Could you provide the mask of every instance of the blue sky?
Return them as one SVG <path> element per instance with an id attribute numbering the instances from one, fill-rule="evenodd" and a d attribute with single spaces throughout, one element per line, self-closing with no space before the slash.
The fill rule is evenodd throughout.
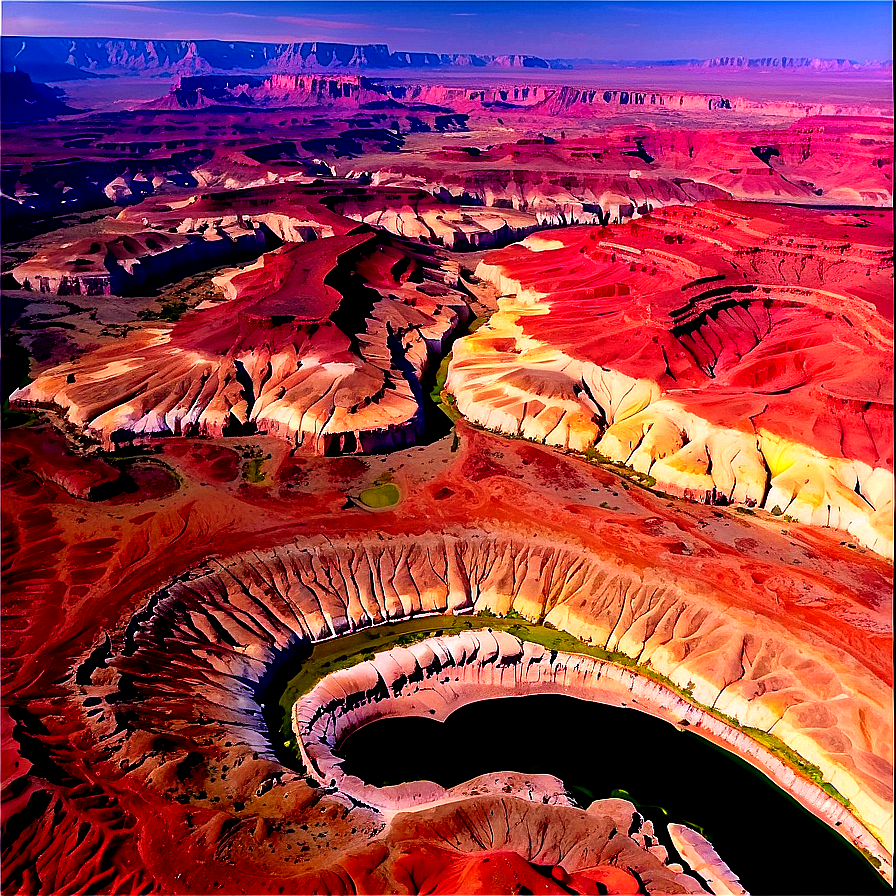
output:
<path id="1" fill-rule="evenodd" d="M 2 33 L 31 35 L 276 41 L 319 40 L 352 43 L 387 43 L 393 49 L 437 52 L 522 53 L 548 57 L 622 59 L 702 58 L 725 55 L 834 57 L 891 59 L 892 7 L 888 0 L 783 0 L 717 0 L 713 2 L 615 0 L 595 2 L 492 0 L 431 2 L 388 0 L 291 2 L 196 0 L 102 0 L 57 2 L 2 0 Z"/>

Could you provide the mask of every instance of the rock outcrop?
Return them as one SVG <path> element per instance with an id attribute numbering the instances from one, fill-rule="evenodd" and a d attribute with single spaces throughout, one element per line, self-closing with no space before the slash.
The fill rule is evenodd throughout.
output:
<path id="1" fill-rule="evenodd" d="M 97 236 L 52 244 L 12 270 L 13 277 L 25 289 L 64 296 L 75 295 L 125 295 L 159 283 L 167 283 L 212 266 L 256 258 L 267 246 L 266 234 L 252 223 L 234 221 L 196 231 L 171 233 L 160 230 L 147 230 L 136 227 L 122 227 Z"/>
<path id="2" fill-rule="evenodd" d="M 350 44 L 315 41 L 286 43 L 204 40 L 165 40 L 5 36 L 1 39 L 4 67 L 12 65 L 51 80 L 63 80 L 99 74 L 201 74 L 215 72 L 250 72 L 254 71 L 301 72 L 309 70 L 401 69 L 456 67 L 538 68 L 565 67 L 560 63 L 526 55 L 484 55 L 393 52 L 384 44 Z"/>
<path id="3" fill-rule="evenodd" d="M 892 557 L 892 269 L 888 248 L 892 238 L 884 219 L 769 208 L 761 214 L 733 203 L 690 209 L 669 209 L 617 230 L 567 229 L 562 239 L 535 236 L 485 259 L 476 270 L 504 296 L 488 325 L 456 344 L 447 384 L 464 416 L 488 428 L 579 451 L 592 449 L 652 477 L 663 491 L 695 500 L 744 503 L 815 524 L 845 529 L 864 545 Z"/>
<path id="4" fill-rule="evenodd" d="M 758 636 L 748 614 L 730 607 L 723 594 L 698 594 L 663 582 L 661 575 L 608 567 L 589 553 L 541 539 L 524 542 L 511 537 L 468 532 L 457 535 L 293 545 L 210 564 L 164 590 L 133 621 L 125 650 L 104 662 L 116 671 L 101 688 L 86 687 L 85 697 L 122 692 L 108 703 L 133 714 L 132 733 L 115 748 L 125 756 L 138 746 L 141 728 L 161 712 L 171 730 L 189 730 L 192 717 L 214 720 L 212 726 L 194 734 L 198 745 L 230 741 L 268 761 L 272 754 L 258 702 L 262 681 L 306 643 L 410 615 L 490 609 L 500 613 L 512 608 L 529 618 L 545 620 L 585 641 L 630 655 L 693 693 L 694 699 L 751 727 L 769 730 L 820 769 L 824 776 L 852 805 L 851 815 L 887 846 L 875 852 L 887 862 L 892 836 L 892 729 L 888 714 L 889 688 L 865 674 L 856 660 L 825 643 L 791 645 L 788 630 L 767 621 Z M 573 681 L 577 672 L 537 659 L 532 647 L 503 647 L 492 637 L 492 648 L 464 651 L 471 660 L 492 657 L 482 680 L 498 685 L 504 673 L 494 663 L 507 652 L 509 683 L 533 674 L 533 681 Z M 829 796 L 788 769 L 785 784 L 818 812 L 828 812 Z M 408 674 L 436 662 L 432 646 L 403 649 Z M 750 737 L 737 731 L 732 744 L 755 758 L 766 753 Z M 142 755 L 141 780 L 155 781 L 161 757 Z M 718 720 L 701 721 L 705 731 L 723 739 L 726 724 Z M 112 711 L 101 710 L 93 726 L 116 730 Z M 381 679 L 373 669 L 364 679 L 376 691 Z M 838 819 L 854 827 L 845 808 Z M 337 689 L 336 703 L 346 699 L 346 691 Z M 676 711 L 692 712 L 682 700 Z M 638 676 L 623 685 L 631 692 Z"/>
<path id="5" fill-rule="evenodd" d="M 105 347 L 43 374 L 11 396 L 16 405 L 54 405 L 63 409 L 68 419 L 101 440 L 108 448 L 123 441 L 183 433 L 224 434 L 259 429 L 322 454 L 368 452 L 413 443 L 423 430 L 421 378 L 432 357 L 441 353 L 454 330 L 470 316 L 465 297 L 453 287 L 458 273 L 432 256 L 366 228 L 363 232 L 286 246 L 265 256 L 257 265 L 218 280 L 231 300 L 190 313 L 175 324 L 144 328 L 128 336 L 124 346 Z"/>
<path id="6" fill-rule="evenodd" d="M 543 223 L 535 214 L 511 208 L 458 205 L 433 199 L 429 193 L 418 190 L 375 188 L 362 192 L 356 189 L 347 189 L 341 195 L 336 193 L 326 202 L 329 207 L 350 219 L 376 226 L 396 235 L 423 242 L 441 245 L 452 251 L 467 251 L 505 245 L 542 228 Z"/>
<path id="7" fill-rule="evenodd" d="M 385 652 L 352 668 L 332 673 L 293 705 L 292 724 L 305 766 L 321 786 L 335 786 L 339 792 L 387 814 L 457 800 L 472 783 L 447 790 L 427 780 L 378 788 L 344 772 L 336 751 L 342 740 L 359 727 L 383 717 L 417 715 L 442 720 L 466 703 L 498 696 L 518 696 L 539 693 L 558 693 L 646 712 L 682 726 L 723 746 L 755 765 L 811 810 L 863 848 L 876 851 L 880 845 L 844 807 L 819 786 L 799 779 L 790 767 L 733 726 L 692 705 L 666 686 L 618 665 L 587 657 L 549 650 L 501 631 L 481 630 L 450 637 L 437 637 Z M 556 799 L 556 785 L 548 781 L 501 781 L 500 788 L 477 779 L 476 789 L 508 792 L 548 804 Z M 685 860 L 700 856 L 702 865 L 716 862 L 714 877 L 726 886 L 712 888 L 712 892 L 744 893 L 729 870 L 702 841 L 680 836 L 691 848 Z"/>
<path id="8" fill-rule="evenodd" d="M 714 93 L 698 93 L 635 89 L 629 90 L 576 85 L 530 84 L 510 83 L 496 86 L 490 81 L 476 87 L 427 84 L 390 83 L 381 79 L 355 75 L 287 74 L 278 73 L 262 80 L 223 76 L 182 77 L 167 97 L 149 104 L 157 108 L 186 108 L 212 105 L 284 108 L 310 106 L 358 108 L 399 107 L 422 108 L 433 106 L 456 112 L 488 111 L 499 116 L 521 111 L 536 116 L 562 116 L 572 120 L 603 115 L 654 111 L 731 117 L 737 114 L 756 114 L 795 119 L 819 115 L 852 116 L 866 114 L 884 116 L 884 111 L 873 106 L 863 107 L 830 102 L 802 102 L 798 100 L 757 100 Z"/>
<path id="9" fill-rule="evenodd" d="M 89 500 L 114 492 L 122 477 L 121 471 L 100 457 L 82 457 L 73 452 L 62 435 L 50 427 L 34 427 L 24 438 L 21 431 L 14 430 L 8 434 L 4 444 L 4 454 L 7 462 L 17 468 L 27 468 L 41 480 L 55 483 L 71 496 Z"/>
<path id="10" fill-rule="evenodd" d="M 63 101 L 64 94 L 61 89 L 48 87 L 46 84 L 35 81 L 24 71 L 3 71 L 0 75 L 0 97 L 2 101 L 0 108 L 0 116 L 5 125 L 20 123 L 36 122 L 65 115 L 75 114 L 78 110 L 72 108 Z"/>
<path id="11" fill-rule="evenodd" d="M 374 184 L 416 187 L 450 201 L 515 207 L 537 215 L 541 222 L 552 225 L 619 223 L 664 206 L 727 198 L 811 204 L 886 206 L 892 203 L 892 124 L 885 119 L 810 117 L 773 129 L 734 125 L 727 130 L 678 128 L 671 130 L 653 122 L 639 126 L 612 126 L 601 133 L 578 137 L 523 138 L 471 152 L 449 150 L 381 163 L 372 172 L 363 160 L 337 164 L 339 172 L 369 173 Z M 519 114 L 519 127 L 538 123 L 546 132 L 557 133 L 535 115 Z"/>
<path id="12" fill-rule="evenodd" d="M 669 835 L 677 851 L 693 870 L 705 881 L 716 896 L 741 896 L 746 893 L 738 879 L 721 859 L 706 839 L 696 831 L 683 825 L 673 823 L 668 825 Z"/>
<path id="13" fill-rule="evenodd" d="M 535 215 L 509 208 L 488 208 L 447 204 L 420 190 L 399 188 L 360 189 L 355 181 L 330 179 L 323 185 L 277 184 L 223 193 L 208 192 L 177 199 L 151 198 L 100 224 L 95 236 L 52 242 L 10 272 L 24 289 L 60 295 L 121 295 L 138 293 L 145 287 L 168 283 L 213 266 L 250 260 L 280 245 L 347 234 L 359 223 L 369 224 L 396 235 L 458 251 L 499 247 L 532 233 L 542 225 Z"/>

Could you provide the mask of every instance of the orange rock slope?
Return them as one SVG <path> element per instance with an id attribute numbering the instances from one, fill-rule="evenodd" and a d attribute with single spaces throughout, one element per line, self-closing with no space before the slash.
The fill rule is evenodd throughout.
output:
<path id="1" fill-rule="evenodd" d="M 489 324 L 456 344 L 447 382 L 463 415 L 485 427 L 582 452 L 591 449 L 653 477 L 661 490 L 698 500 L 756 505 L 806 522 L 845 529 L 863 544 L 892 557 L 893 421 L 892 222 L 885 213 L 830 212 L 724 202 L 692 208 L 669 208 L 628 225 L 602 229 L 582 227 L 535 237 L 487 256 L 476 271 L 503 295 Z"/>

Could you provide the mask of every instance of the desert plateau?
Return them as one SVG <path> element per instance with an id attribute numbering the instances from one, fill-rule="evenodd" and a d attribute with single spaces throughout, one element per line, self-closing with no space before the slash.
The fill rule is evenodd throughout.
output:
<path id="1" fill-rule="evenodd" d="M 871 894 L 893 892 L 894 128 L 889 3 L 305 2 L 8 3 L 2 7 L 2 496 L 2 893 L 17 894 Z M 723 36 L 699 11 L 708 8 L 736 23 Z"/>

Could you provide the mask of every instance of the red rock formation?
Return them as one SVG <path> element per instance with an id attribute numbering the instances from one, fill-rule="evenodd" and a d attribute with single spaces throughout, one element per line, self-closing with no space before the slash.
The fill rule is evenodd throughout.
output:
<path id="1" fill-rule="evenodd" d="M 390 815 L 359 806 L 280 762 L 260 702 L 270 673 L 311 640 L 434 609 L 515 610 L 657 668 L 705 705 L 776 735 L 818 768 L 880 843 L 870 845 L 888 875 L 892 840 L 892 565 L 839 535 L 789 518 L 841 524 L 878 551 L 890 539 L 891 411 L 882 401 L 891 372 L 890 230 L 880 214 L 733 205 L 662 210 L 727 197 L 812 204 L 884 206 L 892 203 L 892 100 L 826 98 L 816 86 L 804 96 L 729 104 L 714 87 L 673 85 L 639 99 L 637 85 L 608 90 L 506 83 L 454 89 L 422 78 L 404 88 L 324 75 L 302 81 L 303 47 L 285 46 L 277 61 L 297 74 L 263 84 L 241 75 L 218 96 L 235 107 L 194 114 L 181 108 L 116 111 L 4 134 L 3 225 L 117 205 L 130 206 L 117 222 L 66 224 L 33 261 L 48 290 L 80 290 L 72 351 L 89 350 L 62 370 L 34 357 L 32 390 L 107 438 L 259 427 L 246 441 L 172 436 L 154 442 L 156 482 L 130 471 L 137 491 L 104 501 L 107 464 L 33 427 L 3 431 L 2 891 L 12 893 L 391 893 L 417 889 L 501 892 L 699 892 L 629 803 L 598 800 L 587 813 L 569 805 L 558 783 L 510 773 L 482 776 L 452 802 Z M 786 517 L 677 501 L 555 449 L 457 424 L 456 438 L 384 458 L 330 458 L 292 450 L 303 438 L 320 452 L 388 448 L 417 433 L 420 374 L 466 312 L 454 264 L 404 238 L 475 249 L 524 235 L 540 225 L 632 220 L 635 227 L 542 233 L 479 271 L 506 295 L 473 353 L 455 355 L 477 406 L 497 429 L 574 447 L 594 442 L 683 495 L 760 502 Z M 231 258 L 230 232 L 291 244 L 216 279 L 229 300 L 117 339 L 84 320 L 115 305 L 120 322 L 138 303 L 88 301 L 91 277 L 101 290 L 127 289 Z M 209 72 L 201 43 L 113 42 L 108 47 L 63 46 L 76 66 L 101 58 L 120 68 Z M 372 515 L 351 498 L 391 466 L 403 500 Z M 479 674 L 478 686 L 540 679 L 551 665 L 530 652 L 525 676 L 517 658 Z M 681 848 L 716 886 L 734 886 L 704 844 L 691 837 Z M 793 771 L 787 786 L 816 811 L 848 809 Z M 400 654 L 415 674 L 436 669 L 431 644 Z M 29 326 L 60 302 L 18 294 L 31 303 Z M 339 51 L 319 43 L 312 56 L 338 69 Z M 352 68 L 371 63 L 367 48 L 352 48 Z M 360 221 L 403 237 L 373 236 Z M 761 748 L 741 731 L 744 753 Z M 196 107 L 216 102 L 202 87 Z"/>
<path id="2" fill-rule="evenodd" d="M 12 396 L 19 405 L 55 405 L 108 446 L 122 440 L 194 432 L 219 436 L 249 425 L 322 453 L 365 452 L 413 442 L 423 429 L 420 380 L 432 354 L 439 353 L 455 328 L 470 315 L 464 297 L 449 284 L 457 274 L 440 267 L 437 259 L 369 231 L 287 246 L 265 256 L 257 266 L 226 278 L 230 302 L 190 313 L 173 325 L 145 328 L 129 336 L 124 346 L 107 347 L 47 372 Z"/>
<path id="3" fill-rule="evenodd" d="M 450 249 L 490 248 L 508 243 L 539 228 L 536 216 L 512 209 L 493 209 L 448 205 L 419 190 L 397 188 L 362 191 L 351 181 L 330 182 L 320 186 L 273 186 L 220 193 L 198 194 L 177 200 L 153 198 L 106 221 L 96 236 L 70 241 L 62 239 L 52 243 L 12 270 L 13 277 L 26 289 L 61 295 L 133 294 L 148 285 L 170 282 L 207 267 L 254 258 L 281 242 L 299 242 L 349 233 L 357 221 L 371 224 L 397 235 L 442 245 Z"/>
<path id="4" fill-rule="evenodd" d="M 134 292 L 149 284 L 174 280 L 193 272 L 225 262 L 254 257 L 264 249 L 265 235 L 252 225 L 234 222 L 228 225 L 211 228 L 202 233 L 172 233 L 125 228 L 117 235 L 113 233 L 53 244 L 12 270 L 13 276 L 26 289 L 61 295 L 104 295 Z"/>
<path id="5" fill-rule="evenodd" d="M 373 107 L 382 102 L 407 106 L 435 106 L 459 112 L 485 110 L 494 114 L 521 111 L 538 116 L 562 115 L 568 119 L 632 112 L 662 111 L 730 117 L 736 113 L 797 118 L 813 115 L 840 115 L 883 114 L 875 107 L 850 107 L 835 103 L 805 103 L 795 99 L 788 101 L 762 101 L 713 93 L 672 92 L 641 88 L 628 90 L 576 84 L 574 74 L 567 85 L 510 83 L 496 85 L 491 78 L 481 86 L 449 86 L 439 83 L 396 84 L 360 76 L 304 74 L 274 74 L 260 83 L 240 83 L 231 76 L 215 78 L 182 78 L 167 97 L 153 103 L 157 109 L 214 105 L 257 105 L 261 107 L 345 106 L 351 108 Z M 205 99 L 202 90 L 207 90 L 213 98 Z"/>
<path id="6" fill-rule="evenodd" d="M 805 118 L 784 128 L 762 130 L 742 125 L 725 130 L 677 128 L 673 130 L 654 124 L 609 128 L 606 133 L 495 144 L 473 155 L 443 152 L 396 160 L 377 169 L 375 184 L 417 186 L 435 195 L 463 201 L 475 199 L 489 206 L 506 204 L 536 214 L 540 221 L 551 224 L 616 223 L 660 207 L 719 198 L 785 201 L 808 204 L 889 205 L 892 201 L 893 142 L 891 120 L 862 118 Z M 348 170 L 367 170 L 363 162 L 353 163 Z"/>
<path id="7" fill-rule="evenodd" d="M 678 616 L 689 647 L 689 662 L 718 694 L 742 654 L 740 638 L 720 644 L 715 633 L 739 620 L 770 649 L 757 653 L 756 686 L 784 689 L 751 702 L 785 709 L 792 685 L 837 714 L 805 714 L 802 701 L 784 715 L 795 730 L 810 724 L 838 762 L 847 736 L 859 772 L 890 777 L 864 755 L 865 731 L 890 756 L 885 727 L 892 684 L 890 566 L 807 527 L 662 499 L 606 472 L 536 445 L 489 436 L 460 423 L 460 446 L 447 467 L 419 467 L 401 483 L 406 497 L 396 509 L 376 515 L 378 531 L 410 534 L 397 552 L 376 535 L 361 550 L 357 536 L 369 530 L 369 514 L 344 509 L 347 466 L 364 471 L 359 459 L 302 458 L 310 486 L 288 491 L 226 483 L 205 455 L 215 444 L 201 440 L 163 440 L 160 457 L 175 468 L 184 485 L 163 502 L 111 507 L 76 499 L 3 461 L 4 503 L 4 704 L 13 710 L 14 738 L 4 740 L 5 762 L 24 771 L 4 789 L 3 892 L 63 892 L 89 880 L 96 892 L 358 892 L 398 892 L 389 864 L 406 850 L 451 836 L 461 852 L 512 850 L 544 870 L 560 862 L 569 873 L 611 860 L 623 840 L 601 855 L 610 828 L 628 831 L 633 817 L 606 825 L 589 813 L 502 796 L 458 804 L 404 826 L 382 846 L 379 825 L 304 784 L 252 745 L 260 718 L 243 715 L 243 679 L 234 691 L 216 667 L 244 668 L 256 652 L 238 646 L 179 599 L 162 596 L 169 582 L 208 557 L 209 545 L 238 545 L 251 553 L 244 568 L 209 560 L 216 619 L 242 606 L 229 629 L 248 647 L 285 609 L 274 590 L 335 615 L 345 614 L 345 598 L 333 593 L 336 581 L 371 582 L 350 613 L 388 599 L 394 611 L 423 594 L 441 601 L 450 589 L 492 601 L 512 589 L 517 611 L 531 613 L 538 595 L 568 594 L 573 630 L 588 638 L 587 626 L 619 623 L 635 656 L 643 645 L 642 626 Z M 474 520 L 490 530 L 509 524 L 518 534 L 512 554 L 480 537 L 464 538 L 442 556 L 429 535 Z M 253 571 L 269 546 L 326 531 L 296 565 L 275 563 L 259 579 Z M 827 689 L 832 667 L 842 685 L 881 709 L 855 714 L 852 702 Z M 132 662 L 142 675 L 108 703 L 130 652 L 140 647 Z M 587 841 L 594 847 L 576 866 L 565 862 L 566 849 Z M 584 571 L 576 544 L 608 575 L 599 580 Z M 755 685 L 729 687 L 726 711 L 741 714 L 736 701 Z M 507 810 L 514 822 L 507 831 L 489 828 L 489 819 Z M 557 564 L 539 546 L 547 540 L 570 555 Z M 720 613 L 702 614 L 707 594 L 717 596 Z M 334 538 L 356 545 L 346 554 L 329 552 Z M 652 646 L 677 633 L 660 622 Z M 678 595 L 699 603 L 678 615 Z M 599 591 L 606 593 L 594 615 L 588 602 Z M 553 831 L 563 831 L 567 846 L 554 847 Z M 789 646 L 783 653 L 770 643 L 780 635 Z M 236 717 L 250 722 L 224 732 Z M 489 569 L 507 584 L 490 584 Z M 806 665 L 806 650 L 823 660 Z"/>
<path id="8" fill-rule="evenodd" d="M 702 500 L 744 502 L 818 524 L 843 528 L 885 555 L 892 553 L 892 232 L 887 214 L 842 215 L 721 203 L 715 206 L 668 209 L 620 229 L 568 229 L 561 240 L 539 236 L 487 257 L 476 271 L 506 296 L 489 324 L 456 346 L 448 383 L 461 411 L 484 426 L 583 451 L 591 447 L 652 476 L 664 491 Z"/>
<path id="9" fill-rule="evenodd" d="M 88 499 L 96 498 L 104 492 L 110 492 L 122 475 L 118 469 L 99 457 L 83 457 L 76 454 L 62 435 L 50 427 L 33 427 L 27 432 L 20 430 L 12 430 L 4 441 L 3 450 L 5 462 L 19 469 L 28 469 L 43 481 L 54 482 L 74 497 Z"/>

